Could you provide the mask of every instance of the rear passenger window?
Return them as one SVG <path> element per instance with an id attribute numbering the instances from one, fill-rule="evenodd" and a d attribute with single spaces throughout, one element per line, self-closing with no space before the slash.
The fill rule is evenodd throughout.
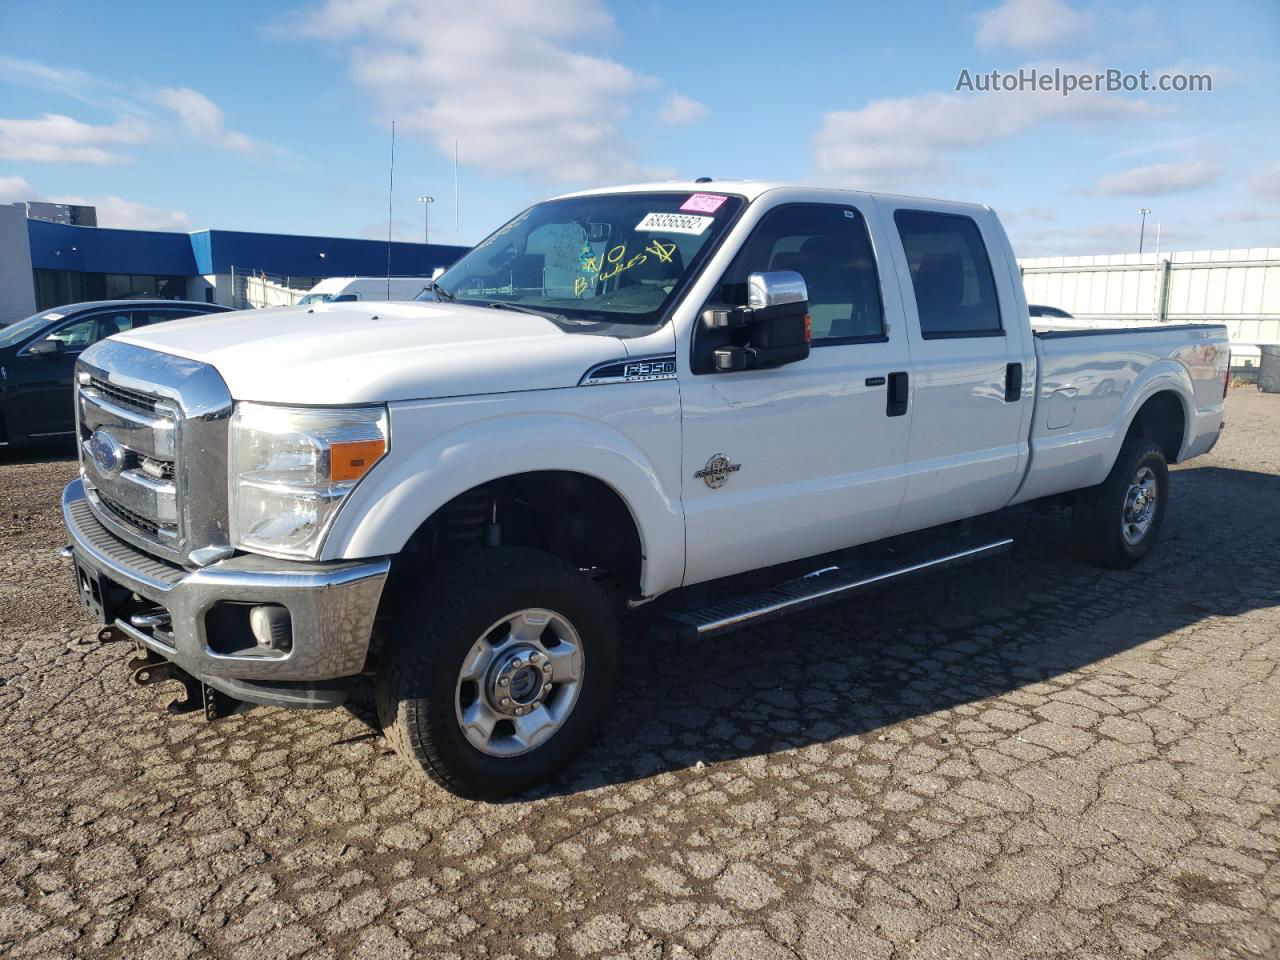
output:
<path id="1" fill-rule="evenodd" d="M 1001 335 L 1002 328 L 994 280 L 988 255 L 976 223 L 968 217 L 930 212 L 900 210 L 895 213 L 895 220 L 907 258 L 917 305 L 922 337 L 931 338 Z"/>
<path id="2" fill-rule="evenodd" d="M 188 315 L 186 313 L 170 310 L 147 310 L 145 311 L 134 311 L 132 315 L 133 328 L 138 328 L 164 322 Z"/>
<path id="3" fill-rule="evenodd" d="M 767 212 L 744 245 L 724 276 L 724 301 L 744 304 L 747 279 L 752 272 L 789 270 L 797 272 L 804 278 L 808 293 L 813 345 L 884 339 L 883 312 L 874 255 L 863 218 L 855 208 L 825 204 L 791 204 Z"/>
<path id="4" fill-rule="evenodd" d="M 97 329 L 94 342 L 131 329 L 133 325 L 130 312 L 108 313 L 99 316 Z"/>

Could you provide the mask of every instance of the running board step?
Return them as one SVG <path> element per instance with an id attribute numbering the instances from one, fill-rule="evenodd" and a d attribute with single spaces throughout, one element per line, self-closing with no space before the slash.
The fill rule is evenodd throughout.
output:
<path id="1" fill-rule="evenodd" d="M 872 561 L 826 567 L 760 592 L 718 601 L 701 608 L 667 615 L 667 619 L 675 628 L 680 638 L 688 640 L 711 637 L 846 598 L 862 590 L 989 558 L 1010 551 L 1014 542 L 1012 538 L 968 535 L 949 541 L 941 552 L 936 544 L 921 548 L 886 552 Z"/>

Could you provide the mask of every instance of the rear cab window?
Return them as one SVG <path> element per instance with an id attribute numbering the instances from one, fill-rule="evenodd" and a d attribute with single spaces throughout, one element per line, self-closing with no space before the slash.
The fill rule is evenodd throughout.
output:
<path id="1" fill-rule="evenodd" d="M 893 216 L 906 255 L 918 312 L 921 336 L 925 339 L 968 337 L 998 337 L 1004 334 L 994 278 L 989 257 L 977 223 L 968 216 L 928 211 L 898 209 Z"/>

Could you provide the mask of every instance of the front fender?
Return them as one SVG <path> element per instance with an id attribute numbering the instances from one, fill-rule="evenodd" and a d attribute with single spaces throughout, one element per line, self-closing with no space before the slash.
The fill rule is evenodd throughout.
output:
<path id="1" fill-rule="evenodd" d="M 507 409 L 512 401 L 496 398 L 486 401 L 439 401 L 391 405 L 391 452 L 357 487 L 340 511 L 324 545 L 323 559 L 356 558 L 397 554 L 421 524 L 449 500 L 482 483 L 532 471 L 570 471 L 596 478 L 617 492 L 630 511 L 638 531 L 642 550 L 641 591 L 648 596 L 679 586 L 684 576 L 684 522 L 678 499 L 669 494 L 656 463 L 629 436 L 608 422 L 570 412 L 517 413 Z M 678 419 L 667 419 L 678 463 Z M 644 413 L 652 421 L 655 411 L 650 405 Z"/>

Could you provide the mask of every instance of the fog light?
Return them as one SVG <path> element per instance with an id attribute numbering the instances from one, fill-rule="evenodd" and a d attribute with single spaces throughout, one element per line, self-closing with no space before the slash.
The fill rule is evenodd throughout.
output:
<path id="1" fill-rule="evenodd" d="M 250 628 L 258 645 L 274 651 L 284 652 L 291 649 L 292 641 L 291 617 L 286 607 L 274 604 L 254 606 L 249 615 Z"/>

